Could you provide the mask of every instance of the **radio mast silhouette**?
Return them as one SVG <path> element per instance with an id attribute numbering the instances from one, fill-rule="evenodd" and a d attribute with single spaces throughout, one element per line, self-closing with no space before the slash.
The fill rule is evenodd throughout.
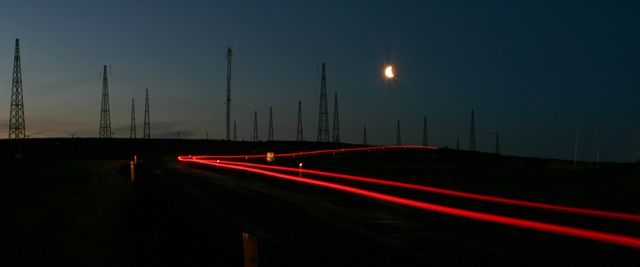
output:
<path id="1" fill-rule="evenodd" d="M 304 141 L 303 136 L 303 130 L 301 114 L 301 101 L 299 101 L 298 113 L 298 117 L 297 134 L 296 141 Z"/>
<path id="2" fill-rule="evenodd" d="M 24 113 L 23 96 L 22 87 L 21 64 L 19 44 L 19 39 L 16 39 L 15 45 L 15 49 L 13 73 L 12 85 L 11 102 L 9 133 L 9 139 L 15 139 L 26 138 L 25 122 Z"/>
<path id="3" fill-rule="evenodd" d="M 136 130 L 135 113 L 135 108 L 134 99 L 132 99 L 132 106 L 131 119 L 130 134 L 130 138 L 137 138 L 136 135 Z"/>
<path id="4" fill-rule="evenodd" d="M 254 111 L 254 130 L 253 141 L 256 142 L 258 141 L 258 132 L 257 115 L 257 111 Z"/>
<path id="5" fill-rule="evenodd" d="M 363 141 L 363 145 L 367 145 L 367 139 L 366 130 L 366 126 L 364 126 L 364 130 Z"/>
<path id="6" fill-rule="evenodd" d="M 227 96 L 226 103 L 227 108 L 226 127 L 227 125 L 226 137 L 229 142 L 230 138 L 230 118 L 231 86 L 231 63 L 233 56 L 231 48 L 229 46 L 227 53 L 227 89 L 226 98 Z"/>
<path id="7" fill-rule="evenodd" d="M 108 66 L 104 65 L 103 80 L 102 99 L 101 110 L 100 131 L 99 138 L 112 138 L 111 123 L 110 118 L 109 95 L 108 88 L 107 67 Z"/>
<path id="8" fill-rule="evenodd" d="M 274 140 L 273 135 L 273 122 L 272 111 L 272 107 L 270 107 L 270 111 L 269 128 L 268 137 L 268 141 L 272 141 Z"/>
<path id="9" fill-rule="evenodd" d="M 234 125 L 233 136 L 233 141 L 237 141 L 237 134 L 236 121 L 234 121 Z"/>
<path id="10" fill-rule="evenodd" d="M 499 133 L 497 133 L 496 136 L 496 145 L 495 152 L 496 154 L 500 154 L 499 147 Z"/>
<path id="11" fill-rule="evenodd" d="M 475 136 L 474 117 L 474 112 L 472 108 L 471 120 L 470 133 L 469 151 L 476 151 L 476 142 Z"/>
<path id="12" fill-rule="evenodd" d="M 321 90 L 320 103 L 319 118 L 318 131 L 317 142 L 330 142 L 329 133 L 328 112 L 327 103 L 326 82 L 325 67 L 325 63 L 323 63 L 322 66 Z"/>
<path id="13" fill-rule="evenodd" d="M 148 89 L 146 89 L 145 109 L 144 121 L 143 138 L 150 139 L 150 128 L 149 109 L 149 104 Z"/>
<path id="14" fill-rule="evenodd" d="M 334 119 L 333 124 L 333 140 L 331 140 L 335 143 L 340 143 L 339 123 L 338 103 L 337 92 L 335 94 Z"/>
<path id="15" fill-rule="evenodd" d="M 423 138 L 423 146 L 428 146 L 428 140 L 427 127 L 427 123 L 426 116 L 424 116 L 424 121 Z"/>
<path id="16" fill-rule="evenodd" d="M 400 125 L 399 120 L 397 120 L 397 137 L 396 146 L 401 146 L 401 142 Z"/>

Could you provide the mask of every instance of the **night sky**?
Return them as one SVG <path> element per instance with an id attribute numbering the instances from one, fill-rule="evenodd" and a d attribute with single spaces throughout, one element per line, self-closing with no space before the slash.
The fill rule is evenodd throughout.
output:
<path id="1" fill-rule="evenodd" d="M 110 65 L 109 86 L 112 129 L 116 138 L 129 136 L 131 101 L 135 97 L 138 138 L 142 137 L 145 89 L 149 89 L 152 138 L 192 138 L 225 139 L 226 48 L 233 49 L 232 100 L 232 120 L 237 121 L 238 140 L 252 140 L 254 110 L 258 113 L 259 139 L 267 140 L 269 107 L 273 107 L 275 140 L 295 140 L 298 102 L 302 101 L 305 140 L 315 141 L 317 136 L 322 63 L 326 63 L 330 129 L 333 125 L 334 93 L 338 92 L 341 142 L 361 143 L 365 125 L 369 144 L 396 145 L 396 120 L 400 119 L 403 145 L 422 145 L 423 116 L 427 116 L 430 146 L 455 148 L 458 137 L 461 148 L 468 149 L 471 112 L 473 108 L 478 151 L 494 152 L 496 132 L 500 134 L 500 152 L 505 155 L 573 159 L 578 127 L 578 160 L 596 161 L 596 123 L 599 129 L 600 161 L 634 162 L 640 157 L 640 1 L 228 1 L 4 1 L 0 9 L 0 96 L 0 126 L 8 137 L 11 85 L 15 39 L 20 38 L 26 129 L 31 138 L 56 137 L 98 137 L 103 65 Z M 385 67 L 392 65 L 396 76 L 390 80 L 383 76 Z"/>

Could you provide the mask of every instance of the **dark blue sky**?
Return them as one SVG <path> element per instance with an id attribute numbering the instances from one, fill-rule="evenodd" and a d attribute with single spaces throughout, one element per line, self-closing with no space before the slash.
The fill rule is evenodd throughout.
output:
<path id="1" fill-rule="evenodd" d="M 269 106 L 273 107 L 276 140 L 295 140 L 298 100 L 302 101 L 305 140 L 316 140 L 320 89 L 319 64 L 326 63 L 329 117 L 332 123 L 334 94 L 338 93 L 342 142 L 362 143 L 362 128 L 366 125 L 369 144 L 396 144 L 396 120 L 400 118 L 403 144 L 421 144 L 423 115 L 428 117 L 430 145 L 454 147 L 458 136 L 462 148 L 468 148 L 471 109 L 475 110 L 477 150 L 491 152 L 495 147 L 495 133 L 500 132 L 501 154 L 573 159 L 576 129 L 580 127 L 578 159 L 592 161 L 596 160 L 596 122 L 599 126 L 601 161 L 634 161 L 640 158 L 640 4 L 636 1 L 440 1 L 429 2 L 371 1 L 46 1 L 18 1 L 1 5 L 0 16 L 0 80 L 0 126 L 8 130 L 12 68 L 15 38 L 21 38 L 24 98 L 27 134 L 33 137 L 71 136 L 98 137 L 103 64 L 113 66 L 109 78 L 112 127 L 117 137 L 128 137 L 132 97 L 136 99 L 138 136 L 142 135 L 145 87 L 150 90 L 152 138 L 175 138 L 179 130 L 183 138 L 225 137 L 226 50 L 229 45 L 233 49 L 232 120 L 238 121 L 238 139 L 251 140 L 254 110 L 258 112 L 260 139 L 267 138 Z M 396 77 L 389 81 L 382 76 L 386 65 L 393 65 Z"/>

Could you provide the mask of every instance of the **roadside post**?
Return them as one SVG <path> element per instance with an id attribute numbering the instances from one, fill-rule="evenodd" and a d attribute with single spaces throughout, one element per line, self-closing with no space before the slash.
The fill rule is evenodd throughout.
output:
<path id="1" fill-rule="evenodd" d="M 300 163 L 299 166 L 299 177 L 302 178 L 302 169 L 303 163 Z"/>
<path id="2" fill-rule="evenodd" d="M 134 155 L 134 164 L 137 164 L 137 157 L 138 156 Z"/>
<path id="3" fill-rule="evenodd" d="M 257 241 L 256 237 L 253 236 L 249 234 L 243 232 L 243 241 L 244 255 L 244 259 L 245 267 L 258 267 L 258 258 Z"/>
<path id="4" fill-rule="evenodd" d="M 131 167 L 131 179 L 133 182 L 134 178 L 134 162 L 132 161 L 130 165 Z"/>

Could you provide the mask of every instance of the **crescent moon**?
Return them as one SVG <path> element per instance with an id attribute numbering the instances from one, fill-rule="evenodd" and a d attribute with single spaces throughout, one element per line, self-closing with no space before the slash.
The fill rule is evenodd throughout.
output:
<path id="1" fill-rule="evenodd" d="M 393 76 L 392 68 L 390 65 L 387 69 L 386 67 L 385 73 L 387 77 L 392 78 Z"/>

